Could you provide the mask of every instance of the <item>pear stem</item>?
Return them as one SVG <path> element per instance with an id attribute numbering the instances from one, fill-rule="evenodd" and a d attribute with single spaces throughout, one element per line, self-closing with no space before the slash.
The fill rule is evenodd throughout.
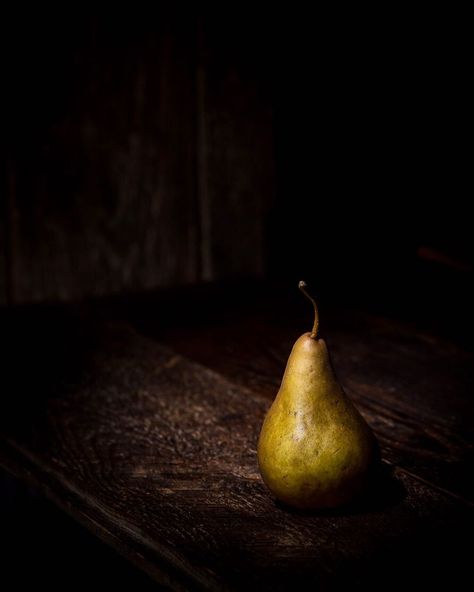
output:
<path id="1" fill-rule="evenodd" d="M 312 330 L 310 337 L 316 340 L 319 326 L 319 315 L 317 305 L 314 299 L 309 294 L 306 290 L 307 286 L 306 282 L 300 280 L 298 287 L 302 292 L 312 303 L 314 310 L 314 322 Z"/>

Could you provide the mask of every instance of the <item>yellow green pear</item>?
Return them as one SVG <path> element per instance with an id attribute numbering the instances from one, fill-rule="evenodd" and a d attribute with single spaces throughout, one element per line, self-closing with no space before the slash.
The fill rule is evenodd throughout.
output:
<path id="1" fill-rule="evenodd" d="M 373 433 L 363 418 L 348 398 L 336 380 L 324 340 L 318 338 L 319 317 L 316 303 L 307 292 L 305 282 L 300 282 L 299 287 L 313 303 L 315 318 L 312 332 L 303 334 L 295 343 L 291 352 L 279 391 L 263 423 L 258 445 L 258 461 L 263 480 L 274 495 L 288 505 L 304 509 L 319 509 L 335 507 L 345 504 L 360 493 L 366 486 L 371 469 L 378 456 L 377 442 Z"/>

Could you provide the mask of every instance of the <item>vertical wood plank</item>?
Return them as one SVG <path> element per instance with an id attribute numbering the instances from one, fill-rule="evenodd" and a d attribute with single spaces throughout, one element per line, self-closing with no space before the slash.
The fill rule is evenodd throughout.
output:
<path id="1" fill-rule="evenodd" d="M 30 68 L 40 65 L 47 71 L 41 80 L 40 99 L 30 96 L 38 123 L 25 130 L 26 139 L 16 150 L 17 191 L 12 241 L 15 252 L 14 292 L 17 302 L 79 298 L 83 296 L 137 290 L 168 284 L 193 282 L 198 278 L 199 266 L 195 169 L 195 93 L 193 25 L 182 25 L 170 18 L 157 19 L 151 26 L 143 19 L 127 19 L 120 23 L 93 22 L 85 35 L 83 28 L 72 41 L 66 37 L 50 41 L 51 45 L 60 44 L 62 54 L 51 56 L 45 51 Z M 33 91 L 26 82 L 23 92 Z"/>
<path id="2" fill-rule="evenodd" d="M 201 95 L 200 106 L 202 110 L 201 153 L 200 167 L 205 167 L 201 184 L 201 205 L 205 210 L 201 217 L 205 234 L 203 270 L 207 278 L 219 279 L 262 275 L 265 267 L 265 233 L 267 212 L 274 194 L 274 165 L 271 102 L 265 90 L 265 77 L 262 73 L 264 56 L 258 43 L 261 34 L 253 35 L 246 25 L 233 24 L 226 20 L 214 25 L 209 18 L 198 31 L 198 42 L 201 65 L 198 91 Z"/>

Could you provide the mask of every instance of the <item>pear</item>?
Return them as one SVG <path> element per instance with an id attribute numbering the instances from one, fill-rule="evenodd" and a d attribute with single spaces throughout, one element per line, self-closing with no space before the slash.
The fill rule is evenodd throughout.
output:
<path id="1" fill-rule="evenodd" d="M 326 343 L 318 337 L 319 316 L 316 303 L 306 290 L 306 283 L 300 282 L 299 287 L 314 305 L 314 323 L 312 332 L 303 334 L 295 343 L 291 352 L 279 391 L 263 423 L 258 444 L 258 459 L 260 471 L 265 483 L 276 498 L 293 507 L 304 509 L 316 509 L 333 508 L 347 503 L 363 491 L 367 484 L 371 470 L 378 458 L 378 446 L 373 432 L 339 385 L 333 371 Z"/>

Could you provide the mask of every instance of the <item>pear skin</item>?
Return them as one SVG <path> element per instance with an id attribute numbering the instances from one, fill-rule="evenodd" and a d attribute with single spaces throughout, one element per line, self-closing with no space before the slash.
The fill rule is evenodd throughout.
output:
<path id="1" fill-rule="evenodd" d="M 318 318 L 316 305 L 312 299 L 315 310 L 315 323 L 312 333 L 305 333 L 296 341 L 290 355 L 280 389 L 263 423 L 258 445 L 258 460 L 261 474 L 266 485 L 277 498 L 288 505 L 303 509 L 320 509 L 337 507 L 345 504 L 361 493 L 366 486 L 371 468 L 378 456 L 378 447 L 374 434 L 337 382 L 324 340 L 316 338 Z"/>

